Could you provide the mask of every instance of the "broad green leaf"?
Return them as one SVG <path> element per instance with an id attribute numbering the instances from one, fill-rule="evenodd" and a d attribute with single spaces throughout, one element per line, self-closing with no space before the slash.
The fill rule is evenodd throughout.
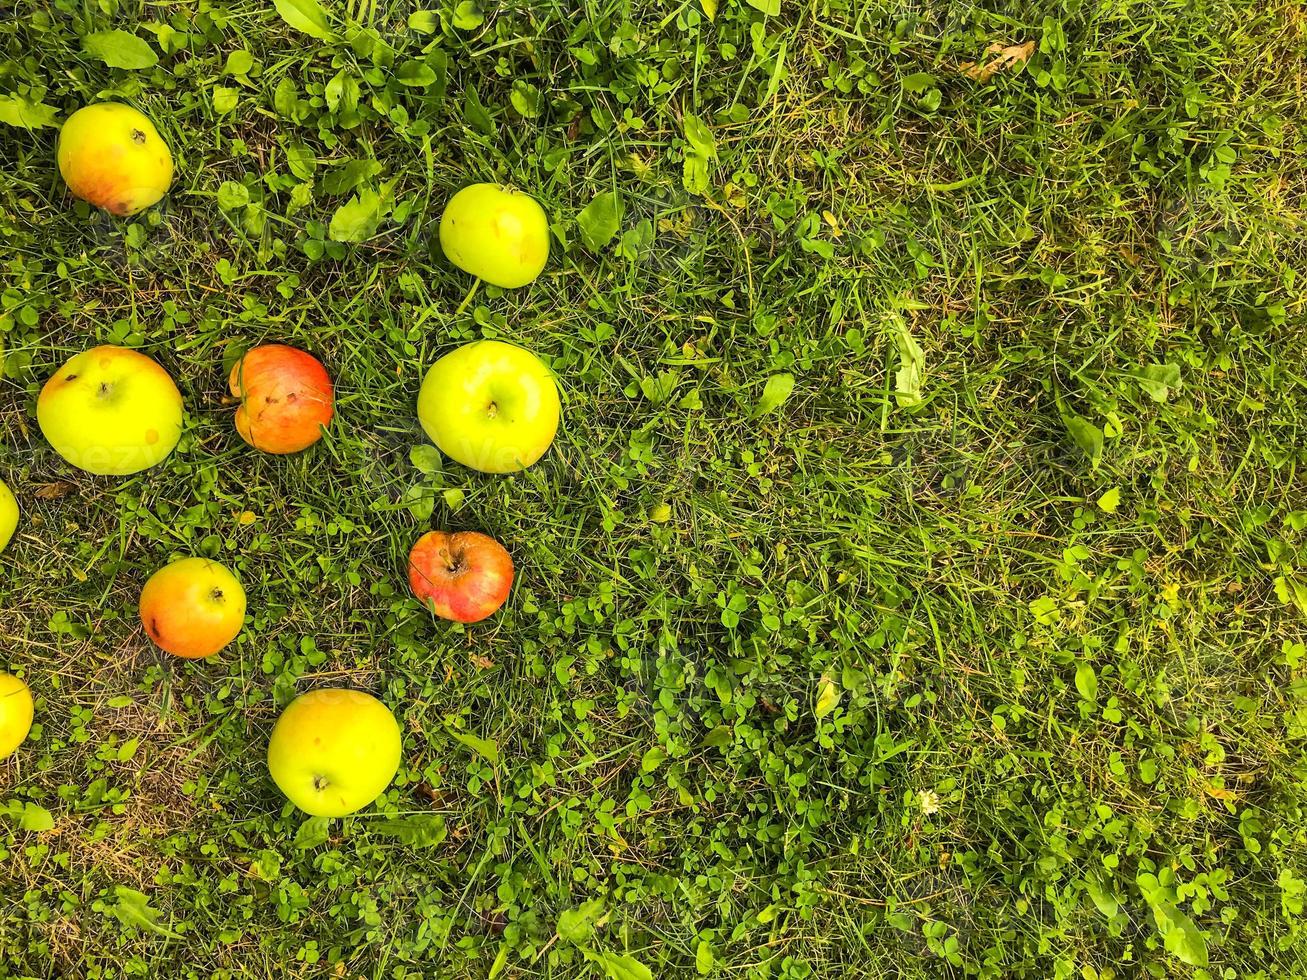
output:
<path id="1" fill-rule="evenodd" d="M 815 706 L 815 714 L 818 719 L 822 719 L 831 713 L 838 704 L 841 698 L 841 693 L 834 680 L 824 673 L 820 679 Z"/>
<path id="2" fill-rule="evenodd" d="M 1119 910 L 1120 902 L 1116 895 L 1109 888 L 1106 883 L 1094 877 L 1087 877 L 1083 882 L 1086 892 L 1095 906 L 1101 914 L 1110 919 L 1116 916 Z"/>
<path id="3" fill-rule="evenodd" d="M 577 216 L 577 222 L 582 240 L 591 251 L 599 251 L 609 243 L 619 230 L 623 213 L 623 204 L 620 195 L 615 191 L 606 191 L 597 195 Z"/>
<path id="4" fill-rule="evenodd" d="M 248 205 L 250 201 L 250 195 L 249 190 L 244 184 L 233 181 L 225 181 L 219 188 L 217 195 L 217 202 L 222 210 L 231 210 Z"/>
<path id="5" fill-rule="evenodd" d="M 19 827 L 23 830 L 33 832 L 44 832 L 53 829 L 55 822 L 53 815 L 46 809 L 36 804 L 26 801 L 22 806 L 22 811 L 18 818 Z"/>
<path id="6" fill-rule="evenodd" d="M 1119 487 L 1112 487 L 1103 493 L 1096 502 L 1098 507 L 1106 513 L 1112 514 L 1116 512 L 1120 502 L 1121 492 Z"/>
<path id="7" fill-rule="evenodd" d="M 273 0 L 275 8 L 280 16 L 289 26 L 320 40 L 325 41 L 334 41 L 334 36 L 329 27 L 326 13 L 318 0 Z"/>
<path id="8" fill-rule="evenodd" d="M 123 924 L 138 927 L 167 938 L 181 939 L 181 935 L 157 924 L 161 913 L 150 905 L 148 897 L 142 892 L 123 886 L 115 886 L 116 903 L 109 908 L 113 915 Z"/>
<path id="9" fill-rule="evenodd" d="M 719 748 L 731 744 L 734 739 L 734 733 L 732 727 L 728 724 L 723 724 L 715 727 L 699 742 L 700 747 L 710 747 Z"/>
<path id="10" fill-rule="evenodd" d="M 907 75 L 902 80 L 902 89 L 908 93 L 917 94 L 932 88 L 936 85 L 936 80 L 931 74 L 923 72 Z"/>
<path id="11" fill-rule="evenodd" d="M 1204 936 L 1190 917 L 1168 902 L 1158 902 L 1152 906 L 1155 924 L 1167 950 L 1187 965 L 1204 968 L 1209 962 L 1207 943 Z"/>
<path id="12" fill-rule="evenodd" d="M 410 461 L 420 472 L 429 475 L 442 471 L 443 458 L 440 452 L 434 445 L 426 444 L 419 444 L 411 447 L 409 454 Z"/>
<path id="13" fill-rule="evenodd" d="M 312 177 L 316 170 L 317 164 L 317 159 L 313 150 L 305 144 L 299 141 L 292 141 L 285 148 L 288 168 L 294 176 L 302 180 L 307 180 Z"/>
<path id="14" fill-rule="evenodd" d="M 408 508 L 415 520 L 420 524 L 424 524 L 431 518 L 435 508 L 435 491 L 427 485 L 415 485 L 407 488 L 401 499 L 401 503 Z"/>
<path id="15" fill-rule="evenodd" d="M 214 86 L 211 96 L 214 111 L 221 115 L 234 111 L 239 101 L 239 94 L 236 89 L 224 86 Z"/>
<path id="16" fill-rule="evenodd" d="M 480 99 L 475 89 L 469 85 L 464 89 L 464 103 L 463 107 L 464 117 L 467 123 L 487 136 L 494 137 L 497 132 L 497 127 L 491 115 Z"/>
<path id="17" fill-rule="evenodd" d="M 420 814 L 411 816 L 387 819 L 369 825 L 367 830 L 371 833 L 395 838 L 412 847 L 436 847 L 447 838 L 446 822 L 443 816 L 438 814 Z"/>
<path id="18" fill-rule="evenodd" d="M 347 162 L 326 174 L 318 184 L 320 190 L 327 195 L 342 195 L 352 191 L 361 184 L 380 173 L 383 167 L 374 159 L 355 159 Z"/>
<path id="19" fill-rule="evenodd" d="M 21 96 L 0 96 L 0 123 L 20 128 L 33 129 L 56 126 L 57 109 L 43 103 L 35 102 Z"/>
<path id="20" fill-rule="evenodd" d="M 683 120 L 683 131 L 686 139 L 695 152 L 706 158 L 710 158 L 716 155 L 715 138 L 710 128 L 700 117 L 692 113 L 685 113 Z"/>
<path id="21" fill-rule="evenodd" d="M 515 110 L 523 117 L 529 119 L 534 119 L 539 116 L 542 108 L 542 97 L 539 89 L 531 83 L 523 79 L 516 79 L 513 84 L 510 94 L 510 101 Z"/>
<path id="22" fill-rule="evenodd" d="M 686 190 L 693 194 L 703 195 L 710 185 L 710 178 L 707 160 L 702 156 L 691 151 L 686 151 L 683 167 L 682 183 Z"/>
<path id="23" fill-rule="evenodd" d="M 1088 663 L 1082 663 L 1077 666 L 1075 677 L 1075 685 L 1077 690 L 1084 699 L 1092 703 L 1097 701 L 1098 687 L 1098 680 L 1094 667 Z"/>
<path id="24" fill-rule="evenodd" d="M 667 751 L 661 746 L 654 746 L 645 752 L 641 761 L 641 773 L 648 773 L 656 769 L 667 759 L 668 755 Z"/>
<path id="25" fill-rule="evenodd" d="M 224 74 L 243 76 L 249 73 L 254 64 L 254 57 L 250 51 L 243 49 L 238 49 L 230 53 L 225 61 Z"/>
<path id="26" fill-rule="evenodd" d="M 1057 600 L 1051 596 L 1042 596 L 1028 603 L 1028 608 L 1037 621 L 1043 625 L 1051 626 L 1057 624 L 1059 617 L 1059 606 Z"/>
<path id="27" fill-rule="evenodd" d="M 493 766 L 498 766 L 500 759 L 497 741 L 485 739 L 466 733 L 450 731 L 451 736 L 484 758 Z"/>
<path id="28" fill-rule="evenodd" d="M 1153 364 L 1131 373 L 1144 392 L 1154 401 L 1160 403 L 1166 402 L 1171 391 L 1181 388 L 1181 376 L 1180 367 L 1175 364 Z"/>
<path id="29" fill-rule="evenodd" d="M 597 951 L 581 946 L 581 951 L 587 960 L 602 966 L 609 980 L 652 980 L 652 974 L 649 968 L 628 954 L 619 954 L 608 951 Z"/>
<path id="30" fill-rule="evenodd" d="M 403 63 L 395 72 L 395 78 L 400 84 L 408 87 L 421 88 L 428 87 L 436 81 L 437 77 L 436 73 L 424 60 L 412 59 Z"/>
<path id="31" fill-rule="evenodd" d="M 328 82 L 324 90 L 324 98 L 330 110 L 340 116 L 348 116 L 357 109 L 361 93 L 359 81 L 348 69 L 342 69 Z"/>
<path id="32" fill-rule="evenodd" d="M 913 934 L 916 930 L 916 921 L 909 913 L 897 911 L 887 915 L 887 920 L 889 924 L 900 931 Z"/>
<path id="33" fill-rule="evenodd" d="M 748 5 L 761 12 L 766 16 L 778 16 L 781 11 L 782 0 L 747 0 Z"/>
<path id="34" fill-rule="evenodd" d="M 139 70 L 152 67 L 158 63 L 158 56 L 152 47 L 143 39 L 138 36 L 122 30 L 112 30 L 89 35 L 83 38 L 83 48 L 87 53 L 110 67 L 131 70 Z"/>
<path id="35" fill-rule="evenodd" d="M 595 923 L 603 915 L 604 907 L 602 899 L 592 899 L 577 907 L 566 910 L 560 915 L 556 930 L 560 938 L 568 942 L 579 945 L 590 941 L 595 931 Z"/>
<path id="36" fill-rule="evenodd" d="M 711 946 L 706 940 L 700 940 L 697 946 L 696 953 L 696 971 L 701 975 L 708 975 L 712 971 L 714 964 L 714 958 Z"/>
<path id="37" fill-rule="evenodd" d="M 479 4 L 470 0 L 463 0 L 457 4 L 454 10 L 453 25 L 460 30 L 474 30 L 484 22 L 484 14 Z"/>
<path id="38" fill-rule="evenodd" d="M 778 373 L 768 378 L 761 396 L 752 413 L 755 418 L 772 412 L 779 408 L 791 395 L 796 381 L 791 373 Z"/>
<path id="39" fill-rule="evenodd" d="M 283 77 L 277 84 L 274 93 L 274 107 L 278 114 L 285 118 L 293 118 L 298 108 L 298 99 L 297 88 L 293 80 Z"/>
<path id="40" fill-rule="evenodd" d="M 331 818 L 325 817 L 311 817 L 302 822 L 297 831 L 293 844 L 296 849 L 310 849 L 326 842 L 330 839 L 330 828 Z"/>
<path id="41" fill-rule="evenodd" d="M 439 16 L 437 11 L 431 10 L 419 10 L 410 13 L 407 23 L 410 30 L 423 34 L 431 34 L 439 29 Z"/>
<path id="42" fill-rule="evenodd" d="M 718 0 L 700 0 L 702 10 L 710 21 L 715 21 L 718 8 Z"/>
<path id="43" fill-rule="evenodd" d="M 1065 425 L 1076 443 L 1089 459 L 1093 467 L 1097 468 L 1102 456 L 1104 440 L 1103 432 L 1098 426 L 1078 415 L 1070 415 L 1065 418 Z"/>
<path id="44" fill-rule="evenodd" d="M 381 198 L 377 191 L 371 188 L 364 188 L 337 209 L 330 222 L 329 235 L 333 241 L 356 243 L 366 241 L 374 235 L 383 217 L 383 207 Z"/>
<path id="45" fill-rule="evenodd" d="M 922 390 L 925 377 L 925 358 L 922 350 L 915 340 L 905 319 L 895 313 L 888 320 L 899 358 L 899 367 L 895 375 L 895 394 L 896 402 L 900 408 L 911 409 L 919 407 L 924 401 Z"/>

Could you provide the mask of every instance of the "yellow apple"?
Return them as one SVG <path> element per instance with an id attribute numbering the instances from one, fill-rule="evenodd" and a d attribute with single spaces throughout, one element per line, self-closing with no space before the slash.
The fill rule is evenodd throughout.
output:
<path id="1" fill-rule="evenodd" d="M 440 220 L 439 237 L 442 248 L 451 263 L 466 272 L 496 286 L 514 288 L 529 284 L 543 272 L 549 253 L 549 230 L 547 216 L 537 201 L 514 188 L 485 183 L 464 187 L 451 198 Z"/>
<path id="2" fill-rule="evenodd" d="M 29 688 L 22 680 L 7 673 L 0 673 L 0 761 L 13 754 L 26 738 L 30 730 L 34 715 L 33 699 Z"/>
<path id="3" fill-rule="evenodd" d="M 4 481 L 0 480 L 0 552 L 4 549 L 11 539 L 16 529 L 19 517 L 19 511 L 16 499 L 12 491 Z"/>
<path id="4" fill-rule="evenodd" d="M 130 349 L 102 345 L 72 357 L 49 379 L 38 398 L 37 415 L 41 430 L 56 452 L 72 465 L 98 475 L 127 475 L 164 461 L 179 441 L 182 425 L 182 397 L 167 372 L 150 357 Z"/>
<path id="5" fill-rule="evenodd" d="M 560 402 L 555 379 L 546 365 L 533 353 L 511 344 L 487 339 L 464 345 L 442 357 L 427 371 L 416 402 L 420 424 L 439 449 L 456 461 L 483 472 L 506 473 L 520 470 L 540 459 L 552 443 L 560 420 Z"/>
<path id="6" fill-rule="evenodd" d="M 373 802 L 384 792 L 398 770 L 402 748 L 401 730 L 389 709 L 374 697 L 361 691 L 341 689 L 318 689 L 298 697 L 283 711 L 271 734 L 268 751 L 268 767 L 273 780 L 291 802 L 312 816 L 337 817 L 355 812 Z"/>
<path id="7" fill-rule="evenodd" d="M 159 201 L 171 185 L 174 167 L 170 150 L 148 117 L 130 106 L 110 102 L 86 106 L 69 117 L 60 131 L 57 156 L 60 172 L 74 195 L 117 215 L 133 215 Z"/>

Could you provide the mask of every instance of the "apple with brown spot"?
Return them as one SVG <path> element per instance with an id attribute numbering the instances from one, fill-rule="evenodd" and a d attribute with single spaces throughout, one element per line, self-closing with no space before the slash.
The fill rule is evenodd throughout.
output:
<path id="1" fill-rule="evenodd" d="M 507 550 L 495 539 L 478 532 L 454 532 L 432 531 L 423 535 L 412 548 L 409 558 L 409 583 L 416 597 L 437 616 L 460 623 L 472 623 L 486 619 L 501 607 L 509 595 L 513 576 L 513 562 Z"/>
<path id="2" fill-rule="evenodd" d="M 331 380 L 323 364 L 311 354 L 286 345 L 268 344 L 248 350 L 233 367 L 229 377 L 230 391 L 242 401 L 235 415 L 236 428 L 243 439 L 254 448 L 273 454 L 287 454 L 301 451 L 319 440 L 334 416 L 334 393 Z"/>
<path id="3" fill-rule="evenodd" d="M 239 581 L 230 570 L 220 563 L 202 557 L 191 557 L 176 561 L 154 572 L 145 584 L 139 599 L 139 615 L 146 633 L 157 646 L 169 653 L 187 659 L 198 659 L 214 655 L 235 639 L 243 627 L 246 605 L 246 595 Z"/>

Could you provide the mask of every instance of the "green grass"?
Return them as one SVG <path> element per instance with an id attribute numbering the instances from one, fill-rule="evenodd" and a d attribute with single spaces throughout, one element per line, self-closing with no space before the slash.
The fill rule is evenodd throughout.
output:
<path id="1" fill-rule="evenodd" d="M 67 114 L 93 99 L 122 98 L 151 114 L 178 162 L 173 192 L 144 216 L 115 220 L 69 198 L 53 164 L 56 128 L 0 127 L 1 474 L 19 495 L 24 517 L 0 576 L 0 666 L 22 673 L 38 696 L 38 727 L 0 780 L 0 978 L 829 977 L 1291 977 L 1307 975 L 1307 650 L 1307 365 L 1303 292 L 1307 18 L 1295 2 L 1088 0 L 982 7 L 864 0 L 782 0 L 771 18 L 743 0 L 677 3 L 470 3 L 328 2 L 336 43 L 289 28 L 268 1 L 25 0 L 0 25 L 0 94 Z M 460 341 L 505 337 L 546 357 L 565 393 L 565 424 L 549 456 L 518 477 L 485 477 L 448 462 L 428 473 L 413 403 L 424 368 Z M 182 446 L 163 466 L 126 480 L 89 478 L 55 458 L 35 428 L 35 395 L 58 363 L 96 341 L 141 346 L 177 377 L 189 409 Z M 375 808 L 323 825 L 286 806 L 263 766 L 270 724 L 295 694 L 324 684 L 363 687 L 393 706 L 406 732 L 401 775 Z M 484 289 L 458 314 L 470 280 L 444 262 L 434 232 L 444 200 L 472 180 L 508 180 L 541 199 L 559 236 L 545 276 L 518 292 Z M 325 442 L 292 459 L 256 455 L 234 433 L 224 368 L 258 341 L 292 342 L 321 356 L 339 383 L 338 418 Z M 216 555 L 246 583 L 251 611 L 240 641 L 210 662 L 178 663 L 151 649 L 135 617 L 138 589 L 170 557 Z M 407 594 L 407 548 L 429 527 L 484 530 L 506 542 L 520 571 L 513 597 L 495 620 L 465 629 L 434 621 Z M 157 66 L 117 70 L 83 52 L 82 37 L 113 28 L 149 41 Z M 374 193 L 384 215 L 364 243 L 331 242 L 331 220 L 354 196 Z M 1034 41 L 1031 59 L 980 84 L 961 69 L 993 43 Z M 575 217 L 610 190 L 623 202 L 617 237 L 588 249 Z M 770 377 L 795 381 L 780 405 L 762 404 Z M 495 765 L 457 736 L 495 740 Z"/>

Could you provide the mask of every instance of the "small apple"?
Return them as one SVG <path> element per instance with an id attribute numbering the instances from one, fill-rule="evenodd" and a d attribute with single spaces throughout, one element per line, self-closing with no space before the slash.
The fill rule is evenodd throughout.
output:
<path id="1" fill-rule="evenodd" d="M 40 429 L 57 453 L 72 465 L 97 475 L 125 475 L 141 471 L 164 460 L 178 444 L 182 427 L 182 397 L 168 373 L 150 357 L 133 350 L 112 346 L 99 346 L 72 357 L 47 381 L 38 398 L 37 415 Z"/>
<path id="2" fill-rule="evenodd" d="M 134 214 L 158 202 L 172 184 L 173 160 L 169 149 L 148 117 L 130 106 L 108 102 L 87 106 L 72 114 L 62 126 L 58 142 L 57 159 L 61 174 L 74 195 L 110 212 L 122 216 Z"/>
<path id="3" fill-rule="evenodd" d="M 516 288 L 532 282 L 544 269 L 549 253 L 549 226 L 544 210 L 533 198 L 513 188 L 480 182 L 461 189 L 450 200 L 440 220 L 439 239 L 446 256 L 453 265 L 486 282 L 505 288 Z"/>
<path id="4" fill-rule="evenodd" d="M 21 679 L 6 673 L 0 673 L 0 761 L 13 754 L 26 738 L 30 730 L 34 715 L 33 699 L 29 688 Z"/>
<path id="5" fill-rule="evenodd" d="M 522 348 L 501 341 L 485 340 L 466 344 L 440 358 L 427 372 L 419 393 L 417 405 L 420 424 L 441 451 L 458 462 L 482 472 L 507 473 L 523 469 L 538 460 L 552 444 L 559 423 L 560 403 L 554 376 L 539 358 Z"/>
<path id="6" fill-rule="evenodd" d="M 290 801 L 311 816 L 337 817 L 356 812 L 380 797 L 398 771 L 402 748 L 401 731 L 391 711 L 377 698 L 361 691 L 341 689 L 318 689 L 297 697 L 280 716 L 271 734 L 268 751 L 268 768 L 275 783 Z"/>
<path id="7" fill-rule="evenodd" d="M 0 480 L 0 552 L 4 549 L 12 538 L 17 526 L 19 518 L 19 511 L 16 499 L 12 491 L 4 481 Z"/>
<path id="8" fill-rule="evenodd" d="M 254 448 L 270 453 L 283 454 L 298 452 L 318 441 L 334 416 L 334 399 L 332 382 L 321 362 L 306 352 L 281 344 L 268 344 L 248 350 L 233 367 L 229 379 L 230 391 L 242 401 L 235 415 L 236 428 L 243 439 Z"/>
<path id="9" fill-rule="evenodd" d="M 246 608 L 246 597 L 242 585 L 225 566 L 205 558 L 193 557 L 179 560 L 156 571 L 145 584 L 139 600 L 140 618 L 147 633 L 156 645 L 167 652 L 188 659 L 203 658 L 216 653 L 237 637 L 243 625 Z"/>
<path id="10" fill-rule="evenodd" d="M 513 562 L 507 550 L 496 540 L 480 532 L 455 532 L 431 531 L 421 536 L 411 550 L 409 558 L 409 581 L 414 594 L 426 607 L 442 618 L 462 623 L 478 622 L 490 616 L 501 607 L 508 597 L 513 577 Z"/>

